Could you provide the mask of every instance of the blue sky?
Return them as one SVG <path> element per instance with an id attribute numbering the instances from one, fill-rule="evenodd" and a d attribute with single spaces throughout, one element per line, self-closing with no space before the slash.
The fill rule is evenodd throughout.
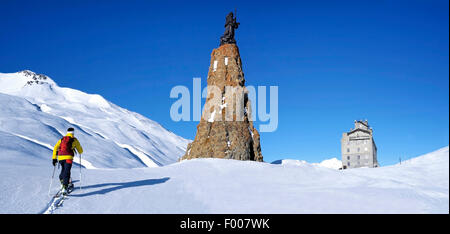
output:
<path id="1" fill-rule="evenodd" d="M 149 117 L 175 133 L 189 139 L 194 139 L 198 122 L 173 122 L 170 118 L 170 107 L 175 100 L 169 97 L 170 89 L 178 84 L 192 87 L 192 77 L 201 77 L 205 87 L 211 51 L 218 46 L 226 14 L 236 8 L 240 26 L 235 35 L 240 51 L 247 85 L 279 86 L 279 122 L 277 132 L 261 133 L 261 143 L 264 159 L 269 162 L 282 158 L 293 158 L 316 162 L 333 157 L 340 158 L 340 140 L 342 133 L 351 129 L 354 119 L 367 119 L 374 130 L 374 135 L 378 148 L 378 158 L 381 165 L 397 164 L 400 155 L 404 160 L 449 145 L 449 1 L 257 1 L 91 1 L 8 1 L 0 0 L 0 72 L 15 72 L 26 69 L 51 76 L 60 86 L 74 88 L 90 93 L 97 93 L 116 104 Z"/>

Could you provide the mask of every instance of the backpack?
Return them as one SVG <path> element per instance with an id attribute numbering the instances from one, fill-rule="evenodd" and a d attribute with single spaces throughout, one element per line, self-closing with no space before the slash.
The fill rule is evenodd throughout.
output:
<path id="1" fill-rule="evenodd" d="M 60 147 L 58 151 L 58 155 L 69 155 L 74 156 L 74 152 L 72 148 L 72 144 L 74 140 L 74 138 L 68 136 L 64 136 L 61 140 Z"/>

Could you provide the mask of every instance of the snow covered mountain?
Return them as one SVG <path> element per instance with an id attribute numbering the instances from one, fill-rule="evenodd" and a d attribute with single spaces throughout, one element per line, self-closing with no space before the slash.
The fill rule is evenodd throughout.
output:
<path id="1" fill-rule="evenodd" d="M 49 77 L 26 70 L 15 73 L 0 73 L 0 163 L 9 160 L 29 162 L 33 159 L 40 159 L 50 161 L 53 145 L 65 134 L 67 127 L 74 127 L 76 136 L 82 144 L 84 151 L 82 165 L 87 168 L 121 168 L 154 167 L 171 164 L 184 154 L 187 145 L 190 141 L 178 136 L 167 130 L 157 123 L 143 116 L 120 107 L 106 100 L 100 95 L 86 93 L 73 89 L 60 87 Z M 75 162 L 79 162 L 79 158 L 75 158 Z"/>

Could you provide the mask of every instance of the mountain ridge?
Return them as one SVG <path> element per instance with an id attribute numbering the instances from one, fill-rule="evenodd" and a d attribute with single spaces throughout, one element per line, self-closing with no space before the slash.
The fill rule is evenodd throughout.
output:
<path id="1" fill-rule="evenodd" d="M 77 90 L 58 86 L 53 79 L 45 75 L 35 73 L 29 70 L 14 73 L 0 73 L 0 100 L 1 106 L 0 121 L 3 123 L 0 130 L 18 135 L 24 136 L 49 145 L 55 144 L 58 138 L 65 134 L 65 130 L 70 126 L 76 126 L 76 137 L 80 138 L 81 143 L 88 141 L 85 160 L 93 167 L 105 168 L 124 167 L 151 167 L 167 165 L 176 162 L 185 151 L 186 146 L 190 141 L 181 137 L 166 129 L 160 124 L 137 113 L 118 106 L 108 101 L 99 94 L 90 94 Z M 116 158 L 121 156 L 111 155 L 112 148 L 122 148 L 116 153 L 125 155 L 127 163 L 114 163 L 110 157 Z M 111 145 L 110 149 L 104 149 L 108 147 L 98 146 L 106 151 L 102 152 L 94 147 L 102 144 Z M 40 136 L 33 131 L 37 129 L 47 137 Z M 34 115 L 42 117 L 39 121 L 30 117 Z M 47 131 L 55 133 L 49 135 L 44 133 Z M 26 125 L 32 125 L 27 131 Z M 135 162 L 130 162 L 129 158 L 133 158 Z M 25 122 L 20 119 L 25 117 Z"/>

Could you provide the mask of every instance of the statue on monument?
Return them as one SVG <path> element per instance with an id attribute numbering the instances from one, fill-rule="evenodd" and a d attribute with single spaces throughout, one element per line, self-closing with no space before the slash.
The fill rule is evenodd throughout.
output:
<path id="1" fill-rule="evenodd" d="M 236 22 L 236 18 L 234 16 L 232 12 L 230 12 L 226 17 L 225 30 L 224 34 L 220 39 L 220 44 L 221 46 L 225 44 L 236 44 L 236 41 L 234 37 L 235 33 L 235 29 L 237 29 L 240 23 Z"/>
<path id="2" fill-rule="evenodd" d="M 245 86 L 245 80 L 239 50 L 235 43 L 234 33 L 240 24 L 236 22 L 236 13 L 229 13 L 226 18 L 225 28 L 225 32 L 220 39 L 221 46 L 212 50 L 207 79 L 207 95 L 200 121 L 197 126 L 197 131 L 194 141 L 188 144 L 186 151 L 181 160 L 185 160 L 197 158 L 216 158 L 263 162 L 263 156 L 261 152 L 260 136 L 253 124 L 250 99 L 248 95 L 249 91 Z"/>

